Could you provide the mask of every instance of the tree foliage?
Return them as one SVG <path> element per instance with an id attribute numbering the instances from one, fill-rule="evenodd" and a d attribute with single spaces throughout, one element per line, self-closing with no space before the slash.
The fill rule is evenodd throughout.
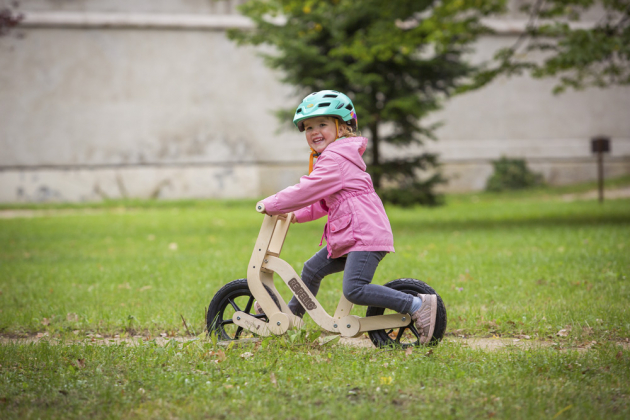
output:
<path id="1" fill-rule="evenodd" d="M 630 2 L 626 0 L 532 0 L 522 6 L 522 10 L 529 13 L 530 18 L 525 32 L 513 46 L 498 51 L 495 57 L 498 61 L 499 66 L 477 75 L 477 85 L 486 83 L 499 73 L 513 74 L 528 71 L 536 78 L 557 77 L 558 81 L 553 93 L 560 93 L 569 88 L 579 90 L 589 87 L 604 87 L 618 85 L 630 85 Z M 533 58 L 531 52 L 541 52 L 545 55 L 543 61 L 538 61 Z"/>
<path id="2" fill-rule="evenodd" d="M 464 56 L 479 36 L 490 31 L 481 24 L 481 18 L 504 10 L 504 0 L 366 0 L 362 1 L 344 0 L 306 1 L 288 0 L 252 0 L 241 6 L 241 12 L 254 21 L 254 30 L 231 30 L 228 35 L 240 44 L 270 45 L 273 52 L 264 54 L 267 66 L 283 71 L 282 82 L 298 87 L 298 92 L 304 94 L 325 89 L 339 90 L 351 96 L 357 110 L 360 128 L 369 130 L 371 141 L 368 163 L 375 185 L 386 199 L 403 204 L 417 203 L 434 204 L 439 200 L 432 188 L 443 179 L 436 170 L 438 157 L 430 153 L 408 154 L 400 158 L 385 158 L 381 152 L 384 142 L 403 148 L 422 144 L 429 139 L 434 139 L 435 126 L 421 125 L 421 119 L 439 108 L 443 99 L 453 94 L 466 79 L 475 75 L 480 70 L 465 61 Z M 281 113 L 286 119 L 295 109 L 291 107 Z"/>
<path id="3" fill-rule="evenodd" d="M 493 173 L 487 181 L 486 190 L 495 192 L 499 192 L 507 190 L 516 190 L 529 188 L 542 185 L 543 181 L 542 175 L 531 171 L 527 165 L 525 159 L 510 158 L 502 156 L 500 159 L 492 161 L 493 169 Z"/>
<path id="4" fill-rule="evenodd" d="M 13 29 L 17 27 L 22 20 L 24 19 L 24 15 L 18 11 L 19 3 L 18 1 L 14 1 L 7 5 L 0 5 L 0 36 L 9 35 Z"/>

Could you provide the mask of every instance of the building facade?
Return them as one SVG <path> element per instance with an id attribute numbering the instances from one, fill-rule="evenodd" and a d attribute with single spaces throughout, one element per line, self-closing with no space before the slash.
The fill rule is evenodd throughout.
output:
<path id="1" fill-rule="evenodd" d="M 255 48 L 237 46 L 226 37 L 225 30 L 231 27 L 249 28 L 250 22 L 235 11 L 239 1 L 186 0 L 176 1 L 136 0 L 26 0 L 19 3 L 26 20 L 11 34 L 0 39 L 0 202 L 89 201 L 111 198 L 239 198 L 264 196 L 296 182 L 307 171 L 309 150 L 302 134 L 279 124 L 272 111 L 297 105 L 302 97 L 291 87 L 279 83 L 279 74 L 265 67 Z M 500 78 L 484 89 L 458 96 L 445 103 L 444 109 L 430 117 L 444 124 L 437 132 L 438 140 L 425 147 L 440 154 L 449 191 L 481 190 L 491 172 L 491 160 L 504 156 L 524 158 L 552 184 L 564 184 L 594 179 L 597 173 L 589 142 L 591 137 L 602 134 L 612 138 L 612 151 L 606 158 L 606 177 L 630 173 L 630 88 L 594 89 L 554 96 L 550 93 L 555 81 L 522 78 Z M 471 60 L 483 60 L 500 46 L 512 44 L 525 23 L 511 15 L 492 22 L 499 33 L 481 39 Z"/>

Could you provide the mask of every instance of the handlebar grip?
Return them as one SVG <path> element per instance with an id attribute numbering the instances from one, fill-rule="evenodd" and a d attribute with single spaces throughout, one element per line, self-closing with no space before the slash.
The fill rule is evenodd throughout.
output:
<path id="1" fill-rule="evenodd" d="M 265 204 L 264 206 L 263 202 L 258 202 L 256 205 L 256 211 L 260 213 L 263 213 L 265 210 Z"/>

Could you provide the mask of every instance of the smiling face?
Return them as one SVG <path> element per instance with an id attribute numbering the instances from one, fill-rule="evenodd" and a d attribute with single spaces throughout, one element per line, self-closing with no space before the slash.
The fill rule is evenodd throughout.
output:
<path id="1" fill-rule="evenodd" d="M 315 117 L 303 121 L 307 141 L 310 147 L 318 153 L 323 152 L 327 146 L 336 140 L 341 134 L 336 127 L 335 120 L 333 117 L 324 116 L 320 117 Z"/>

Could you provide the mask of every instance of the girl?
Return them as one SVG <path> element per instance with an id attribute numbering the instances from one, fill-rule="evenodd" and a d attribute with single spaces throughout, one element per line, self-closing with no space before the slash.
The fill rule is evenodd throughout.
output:
<path id="1" fill-rule="evenodd" d="M 307 142 L 312 151 L 309 164 L 309 175 L 301 178 L 299 183 L 263 200 L 266 214 L 273 215 L 294 212 L 296 222 L 302 223 L 328 216 L 320 245 L 326 240 L 327 246 L 319 251 L 305 263 L 301 275 L 302 279 L 313 295 L 317 294 L 322 278 L 329 274 L 344 271 L 343 284 L 343 295 L 353 304 L 388 308 L 400 313 L 410 313 L 420 336 L 420 344 L 427 344 L 433 335 L 436 317 L 437 298 L 434 294 L 413 296 L 383 286 L 371 284 L 377 266 L 388 252 L 394 252 L 392 231 L 383 204 L 376 193 L 362 157 L 367 145 L 367 139 L 356 135 L 358 121 L 352 102 L 345 94 L 332 90 L 325 90 L 308 95 L 298 107 L 293 120 L 300 132 L 305 132 Z M 294 295 L 288 305 L 295 315 L 302 317 L 306 311 Z M 318 161 L 313 165 L 314 157 Z"/>

